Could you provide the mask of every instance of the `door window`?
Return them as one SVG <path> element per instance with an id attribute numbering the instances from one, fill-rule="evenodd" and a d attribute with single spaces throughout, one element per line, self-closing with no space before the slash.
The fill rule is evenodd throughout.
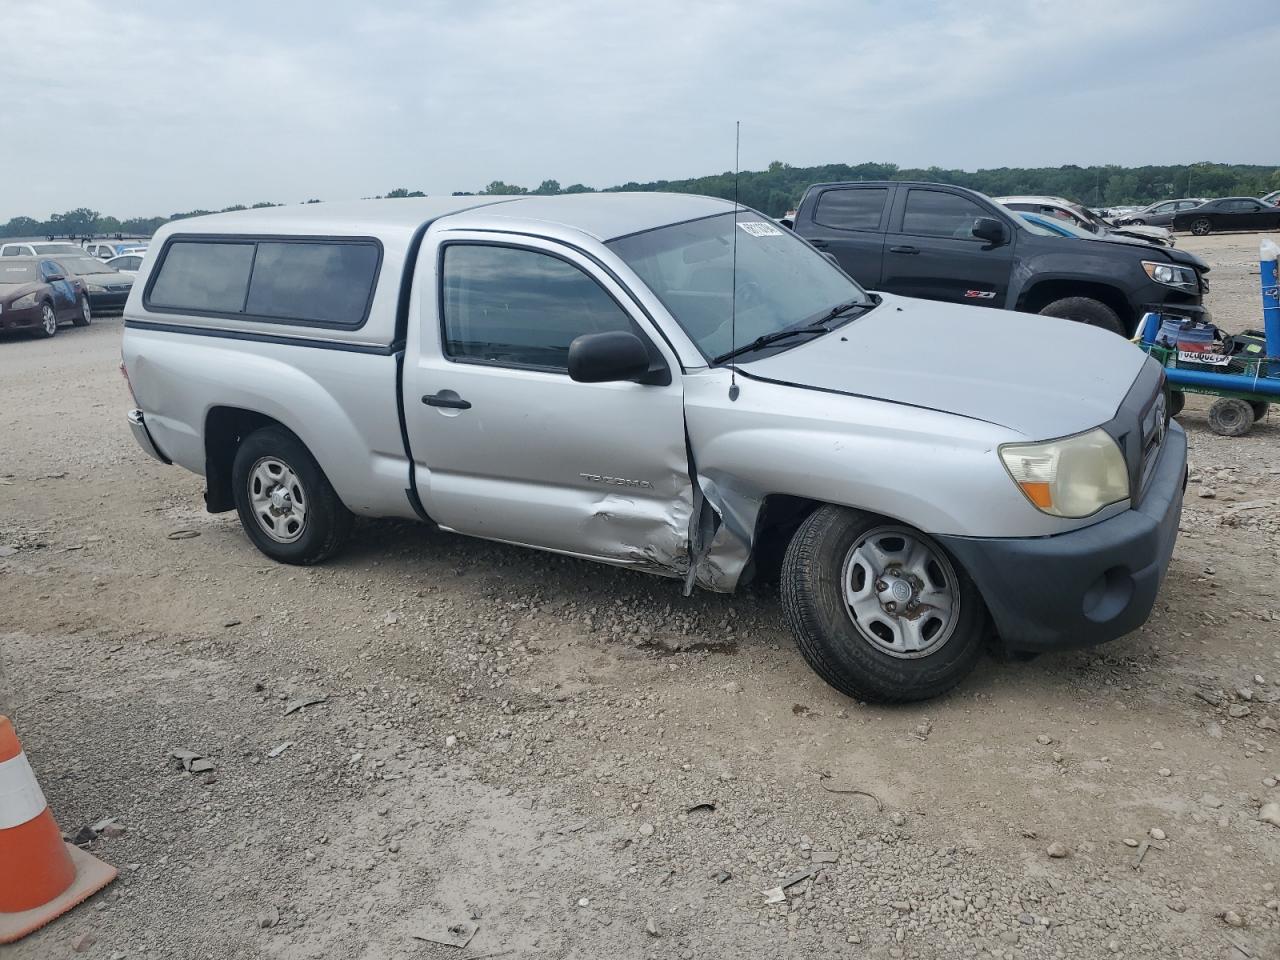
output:
<path id="1" fill-rule="evenodd" d="M 580 335 L 611 331 L 635 331 L 629 317 L 598 283 L 574 265 L 555 256 L 523 248 L 476 244 L 450 244 L 445 248 L 442 271 L 443 295 L 443 324 L 446 355 L 456 360 L 566 372 L 569 344 Z"/>
<path id="2" fill-rule="evenodd" d="M 814 213 L 814 221 L 821 225 L 839 229 L 858 230 L 878 230 L 888 194 L 888 188 L 829 189 L 821 194 Z"/>
<path id="3" fill-rule="evenodd" d="M 911 235 L 971 239 L 974 222 L 979 217 L 989 216 L 988 212 L 972 200 L 959 195 L 931 190 L 912 189 L 908 192 L 903 221 L 903 233 Z"/>

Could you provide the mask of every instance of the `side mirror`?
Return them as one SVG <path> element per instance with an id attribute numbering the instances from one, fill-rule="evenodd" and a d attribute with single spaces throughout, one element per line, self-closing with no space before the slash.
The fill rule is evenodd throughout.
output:
<path id="1" fill-rule="evenodd" d="M 999 245 L 1006 242 L 1006 232 L 1004 224 L 998 219 L 987 217 L 980 217 L 975 219 L 972 229 L 972 236 L 994 245 Z"/>
<path id="2" fill-rule="evenodd" d="M 45 283 L 51 283 L 61 281 L 66 279 L 65 275 L 58 273 L 52 273 L 45 275 Z"/>
<path id="3" fill-rule="evenodd" d="M 593 383 L 644 380 L 650 372 L 651 361 L 647 348 L 638 336 L 625 330 L 580 335 L 570 343 L 568 355 L 568 371 L 572 380 L 585 383 Z"/>

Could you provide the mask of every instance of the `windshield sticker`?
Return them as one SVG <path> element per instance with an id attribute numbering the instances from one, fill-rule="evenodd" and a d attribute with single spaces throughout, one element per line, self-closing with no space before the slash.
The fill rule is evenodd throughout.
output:
<path id="1" fill-rule="evenodd" d="M 774 225 L 760 221 L 742 221 L 737 224 L 740 229 L 753 236 L 758 237 L 779 236 L 783 236 L 783 231 Z"/>

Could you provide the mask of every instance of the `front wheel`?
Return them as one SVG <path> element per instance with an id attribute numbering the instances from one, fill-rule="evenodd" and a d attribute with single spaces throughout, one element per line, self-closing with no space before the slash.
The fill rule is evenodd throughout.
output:
<path id="1" fill-rule="evenodd" d="M 1176 417 L 1181 413 L 1185 406 L 1185 400 L 1186 396 L 1183 391 L 1175 390 L 1171 390 L 1169 394 L 1169 400 L 1168 411 L 1170 417 Z"/>
<path id="2" fill-rule="evenodd" d="M 798 529 L 784 557 L 781 590 L 786 618 L 802 655 L 824 681 L 852 698 L 877 702 L 906 702 L 932 698 L 955 686 L 975 667 L 986 631 L 986 608 L 974 583 L 937 542 L 916 529 L 849 508 L 827 505 L 816 510 Z"/>
<path id="3" fill-rule="evenodd" d="M 41 305 L 41 321 L 38 330 L 39 334 L 46 338 L 50 338 L 56 335 L 58 331 L 58 323 L 56 311 L 51 303 L 46 302 Z"/>
<path id="4" fill-rule="evenodd" d="M 1200 236 L 1208 235 L 1212 229 L 1211 221 L 1206 218 L 1198 218 L 1191 223 L 1190 228 L 1191 232 L 1195 235 Z"/>
<path id="5" fill-rule="evenodd" d="M 1083 323 L 1101 328 L 1120 335 L 1125 335 L 1125 329 L 1119 317 L 1113 309 L 1101 301 L 1088 297 L 1067 297 L 1049 303 L 1039 311 L 1041 315 L 1056 317 Z"/>
<path id="6" fill-rule="evenodd" d="M 272 426 L 256 430 L 241 443 L 233 462 L 232 479 L 236 506 L 245 532 L 261 552 L 279 562 L 308 565 L 320 562 L 337 552 L 346 540 L 352 526 L 352 516 L 337 496 L 318 463 L 299 439 L 284 427 Z"/>
<path id="7" fill-rule="evenodd" d="M 1250 401 L 1250 406 L 1253 412 L 1254 423 L 1260 421 L 1265 418 L 1268 412 L 1270 404 L 1268 401 Z"/>
<path id="8" fill-rule="evenodd" d="M 77 314 L 73 319 L 73 324 L 78 327 L 84 327 L 89 326 L 92 318 L 90 303 L 87 297 L 83 297 L 80 301 Z"/>

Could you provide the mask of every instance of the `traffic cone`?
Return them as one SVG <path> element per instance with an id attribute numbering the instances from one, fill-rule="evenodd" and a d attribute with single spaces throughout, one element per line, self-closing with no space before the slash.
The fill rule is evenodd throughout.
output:
<path id="1" fill-rule="evenodd" d="M 117 870 L 71 844 L 65 843 L 8 718 L 0 715 L 0 944 L 12 943 L 55 919 L 110 883 L 117 876 Z"/>

